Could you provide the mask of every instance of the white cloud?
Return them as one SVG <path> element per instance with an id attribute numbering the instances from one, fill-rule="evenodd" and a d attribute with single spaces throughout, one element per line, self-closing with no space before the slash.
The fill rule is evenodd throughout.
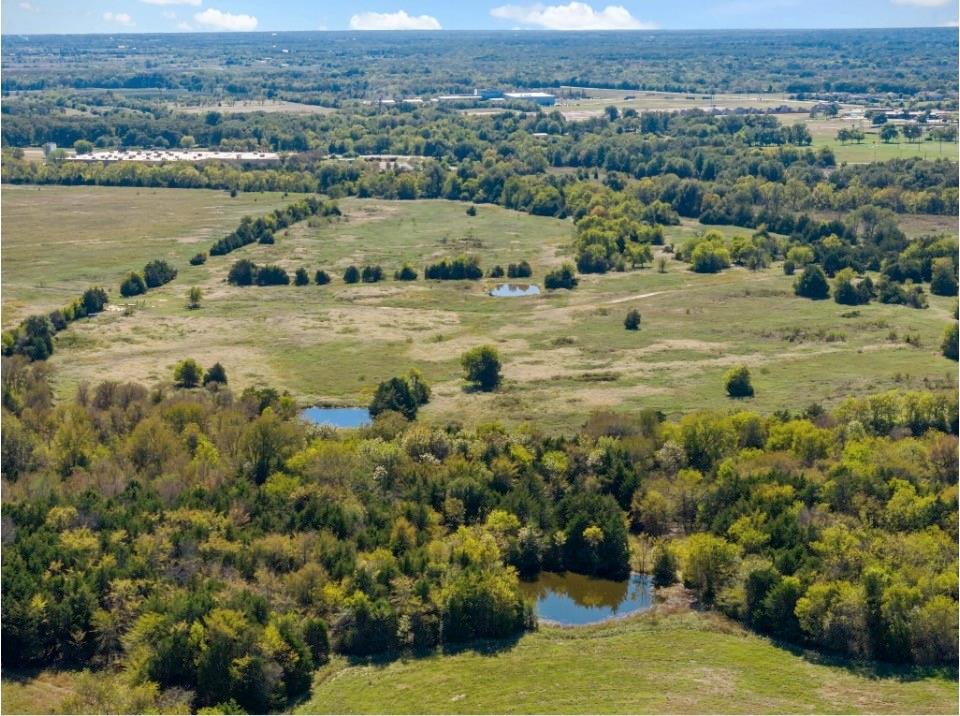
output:
<path id="1" fill-rule="evenodd" d="M 908 5 L 922 7 L 938 7 L 947 4 L 947 0 L 890 0 L 897 5 Z"/>
<path id="2" fill-rule="evenodd" d="M 228 12 L 224 12 L 213 8 L 210 8 L 194 15 L 194 20 L 199 24 L 220 30 L 231 31 L 250 31 L 255 29 L 258 25 L 258 21 L 256 17 L 244 14 L 233 14 Z"/>
<path id="3" fill-rule="evenodd" d="M 438 20 L 434 17 L 428 15 L 410 16 L 403 9 L 393 13 L 387 13 L 365 12 L 354 15 L 350 18 L 349 27 L 354 30 L 438 30 L 442 29 Z"/>
<path id="4" fill-rule="evenodd" d="M 182 5 L 199 6 L 202 4 L 202 0 L 142 0 L 140 1 L 146 4 L 159 6 Z"/>
<path id="5" fill-rule="evenodd" d="M 526 6 L 506 5 L 493 8 L 490 13 L 493 17 L 549 30 L 630 30 L 655 29 L 654 24 L 641 21 L 631 15 L 627 9 L 620 5 L 608 5 L 602 11 L 595 10 L 591 5 L 581 2 L 571 2 L 566 5 L 546 5 L 538 4 Z"/>
<path id="6" fill-rule="evenodd" d="M 24 10 L 30 12 L 38 12 L 41 10 L 37 6 L 33 5 L 25 0 L 19 3 L 19 7 Z"/>
<path id="7" fill-rule="evenodd" d="M 130 15 L 126 13 L 115 13 L 108 11 L 103 13 L 103 19 L 108 22 L 118 24 L 127 27 L 131 27 L 135 25 L 135 23 Z"/>

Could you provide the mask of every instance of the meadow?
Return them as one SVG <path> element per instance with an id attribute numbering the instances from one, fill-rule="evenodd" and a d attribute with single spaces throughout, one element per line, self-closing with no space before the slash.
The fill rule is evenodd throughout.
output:
<path id="1" fill-rule="evenodd" d="M 521 637 L 515 645 L 486 644 L 449 655 L 352 665 L 339 657 L 318 672 L 310 699 L 298 709 L 298 713 L 746 713 L 954 713 L 957 708 L 956 681 L 948 677 L 892 670 L 887 674 L 847 663 L 825 664 L 802 652 L 786 650 L 715 615 L 688 612 L 666 616 L 649 615 L 582 628 L 547 627 Z"/>
<path id="2" fill-rule="evenodd" d="M 571 430 L 592 410 L 655 408 L 673 416 L 694 409 L 747 408 L 769 413 L 785 405 L 832 404 L 846 396 L 900 388 L 935 388 L 955 385 L 954 367 L 939 354 L 939 338 L 956 302 L 932 295 L 927 311 L 880 304 L 852 307 L 797 298 L 778 264 L 756 272 L 737 267 L 714 275 L 698 275 L 668 255 L 665 274 L 651 267 L 624 273 L 581 276 L 578 288 L 513 299 L 491 298 L 487 292 L 501 281 L 423 281 L 422 266 L 435 259 L 469 252 L 478 255 L 484 268 L 527 260 L 533 266 L 533 282 L 542 285 L 544 273 L 570 256 L 573 230 L 569 221 L 537 217 L 483 204 L 471 218 L 462 203 L 434 200 L 403 202 L 355 199 L 341 200 L 342 219 L 315 219 L 291 227 L 271 246 L 251 245 L 193 268 L 186 260 L 233 227 L 243 213 L 258 215 L 295 197 L 170 190 L 8 187 L 5 193 L 4 325 L 24 315 L 27 306 L 55 307 L 93 282 L 110 287 L 114 309 L 60 333 L 52 360 L 61 396 L 71 395 L 77 384 L 112 378 L 152 383 L 169 380 L 174 363 L 189 356 L 206 365 L 222 361 L 235 388 L 263 384 L 289 390 L 301 404 L 366 405 L 379 381 L 416 366 L 435 390 L 421 418 L 441 425 L 454 420 L 472 424 L 497 418 L 511 424 L 535 421 L 545 430 Z M 224 282 L 230 265 L 239 258 L 282 265 L 291 275 L 296 268 L 325 269 L 334 279 L 328 286 L 234 287 Z M 504 361 L 504 385 L 491 394 L 464 393 L 458 357 L 483 342 L 497 345 Z M 181 271 L 175 281 L 134 300 L 121 300 L 116 287 L 123 275 L 153 258 L 166 258 Z M 754 371 L 755 399 L 732 402 L 722 390 L 722 373 L 741 362 Z M 341 273 L 349 265 L 381 264 L 389 279 L 377 284 L 343 284 Z M 689 221 L 667 230 L 667 241 L 679 244 L 709 227 Z M 73 230 L 48 233 L 49 216 L 81 208 Z M 391 274 L 406 260 L 422 273 L 418 282 L 394 282 Z M 640 331 L 624 331 L 623 316 L 633 307 L 643 313 Z M 187 310 L 185 292 L 198 285 L 204 294 L 200 310 Z M 718 226 L 726 235 L 750 231 Z"/>

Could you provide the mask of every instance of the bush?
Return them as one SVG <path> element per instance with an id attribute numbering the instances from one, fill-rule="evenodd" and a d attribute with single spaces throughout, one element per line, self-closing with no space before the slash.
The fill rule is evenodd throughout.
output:
<path id="1" fill-rule="evenodd" d="M 784 275 L 790 276 L 794 275 L 796 267 L 794 261 L 788 259 L 783 262 L 783 271 Z"/>
<path id="2" fill-rule="evenodd" d="M 369 412 L 373 418 L 388 410 L 400 413 L 408 420 L 415 420 L 418 409 L 418 403 L 407 380 L 403 378 L 395 377 L 380 383 L 369 406 Z"/>
<path id="3" fill-rule="evenodd" d="M 187 293 L 187 307 L 190 309 L 196 309 L 200 307 L 200 302 L 202 298 L 202 290 L 198 287 L 194 286 L 189 289 Z"/>
<path id="4" fill-rule="evenodd" d="M 958 323 L 951 323 L 944 331 L 941 343 L 941 349 L 943 356 L 955 361 L 958 361 Z"/>
<path id="5" fill-rule="evenodd" d="M 255 281 L 258 286 L 281 285 L 289 285 L 290 281 L 289 277 L 285 270 L 278 266 L 274 265 L 266 265 L 256 269 Z"/>
<path id="6" fill-rule="evenodd" d="M 304 286 L 309 284 L 310 282 L 309 276 L 305 268 L 301 267 L 296 270 L 295 275 L 294 282 L 296 286 Z"/>
<path id="7" fill-rule="evenodd" d="M 155 260 L 150 262 L 144 267 L 143 275 L 147 288 L 153 288 L 158 287 L 172 281 L 177 275 L 177 270 L 171 266 L 164 260 Z"/>
<path id="8" fill-rule="evenodd" d="M 654 586 L 658 588 L 668 587 L 676 583 L 677 579 L 676 575 L 678 566 L 676 558 L 672 551 L 667 545 L 663 545 L 658 551 L 654 561 L 652 578 Z"/>
<path id="9" fill-rule="evenodd" d="M 419 277 L 417 272 L 409 263 L 404 263 L 402 267 L 394 273 L 395 280 L 402 281 L 414 281 Z"/>
<path id="10" fill-rule="evenodd" d="M 748 368 L 742 365 L 731 368 L 724 376 L 724 383 L 727 394 L 733 398 L 753 397 L 754 393 Z"/>
<path id="11" fill-rule="evenodd" d="M 476 280 L 483 277 L 483 272 L 480 266 L 478 257 L 472 256 L 461 256 L 454 259 L 444 259 L 439 262 L 426 267 L 424 273 L 425 279 L 440 280 Z"/>
<path id="12" fill-rule="evenodd" d="M 466 215 L 472 217 L 477 215 L 477 207 L 474 205 L 470 205 L 466 210 Z"/>
<path id="13" fill-rule="evenodd" d="M 140 274 L 133 272 L 121 283 L 120 292 L 123 297 L 130 297 L 146 293 L 147 288 L 143 278 Z"/>
<path id="14" fill-rule="evenodd" d="M 86 289 L 82 295 L 80 301 L 86 315 L 91 315 L 102 312 L 109 300 L 106 292 L 103 288 L 97 287 Z"/>
<path id="15" fill-rule="evenodd" d="M 228 274 L 227 281 L 231 284 L 241 286 L 248 286 L 253 284 L 255 280 L 257 272 L 257 267 L 253 262 L 247 259 L 241 259 L 233 264 Z"/>
<path id="16" fill-rule="evenodd" d="M 193 388 L 200 384 L 201 379 L 203 376 L 203 371 L 199 364 L 193 359 L 186 359 L 176 364 L 174 371 L 174 379 L 177 386 L 185 388 Z"/>
<path id="17" fill-rule="evenodd" d="M 505 274 L 504 269 L 498 264 L 492 268 L 488 274 L 490 278 L 502 278 Z"/>
<path id="18" fill-rule="evenodd" d="M 314 279 L 316 285 L 325 285 L 330 283 L 331 279 L 329 275 L 326 271 L 322 270 L 317 270 L 315 274 Z"/>
<path id="19" fill-rule="evenodd" d="M 703 273 L 716 273 L 730 266 L 731 262 L 729 251 L 721 243 L 719 239 L 700 241 L 693 249 L 691 253 L 691 267 L 694 272 Z"/>
<path id="20" fill-rule="evenodd" d="M 355 266 L 351 265 L 345 271 L 343 275 L 343 279 L 345 283 L 350 284 L 354 284 L 360 281 L 360 273 L 359 269 Z"/>
<path id="21" fill-rule="evenodd" d="M 361 274 L 361 280 L 365 283 L 372 283 L 379 282 L 383 277 L 383 271 L 379 265 L 369 266 L 370 265 L 363 267 Z"/>
<path id="22" fill-rule="evenodd" d="M 624 321 L 624 325 L 627 330 L 637 330 L 640 328 L 641 318 L 640 312 L 636 309 L 631 309 L 626 315 Z"/>
<path id="23" fill-rule="evenodd" d="M 228 381 L 225 369 L 218 361 L 206 371 L 203 380 L 204 384 L 216 383 L 217 384 L 226 385 Z"/>
<path id="24" fill-rule="evenodd" d="M 559 268 L 547 273 L 544 279 L 545 288 L 550 289 L 574 289 L 579 280 L 575 277 L 576 269 L 572 264 L 566 262 Z"/>
<path id="25" fill-rule="evenodd" d="M 461 364 L 463 368 L 466 380 L 482 391 L 488 392 L 497 388 L 501 380 L 501 364 L 498 353 L 493 346 L 479 346 L 463 354 L 461 358 Z"/>
<path id="26" fill-rule="evenodd" d="M 205 263 L 207 259 L 207 255 L 205 252 L 201 252 L 194 255 L 189 261 L 190 265 L 196 266 L 201 265 Z"/>
<path id="27" fill-rule="evenodd" d="M 508 265 L 507 274 L 508 278 L 526 278 L 532 276 L 532 269 L 528 262 L 522 261 L 518 264 L 514 264 L 512 263 Z"/>
<path id="28" fill-rule="evenodd" d="M 273 233 L 268 230 L 258 236 L 257 241 L 260 244 L 267 245 L 271 245 L 275 243 L 275 238 Z"/>
<path id="29" fill-rule="evenodd" d="M 800 277 L 795 281 L 794 288 L 796 295 L 816 300 L 822 300 L 829 297 L 830 291 L 826 276 L 821 268 L 814 264 L 808 264 L 804 269 Z"/>
<path id="30" fill-rule="evenodd" d="M 935 295 L 946 296 L 956 296 L 958 291 L 958 284 L 953 263 L 949 258 L 943 258 L 936 261 L 933 266 L 930 287 L 930 292 Z"/>

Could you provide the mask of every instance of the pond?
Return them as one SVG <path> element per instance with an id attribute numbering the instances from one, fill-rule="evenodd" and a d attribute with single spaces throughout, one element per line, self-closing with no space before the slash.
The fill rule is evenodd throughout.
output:
<path id="1" fill-rule="evenodd" d="M 537 295 L 540 294 L 540 289 L 537 285 L 531 284 L 501 284 L 490 291 L 490 295 L 496 297 L 517 297 Z"/>
<path id="2" fill-rule="evenodd" d="M 311 407 L 302 411 L 301 416 L 310 423 L 328 425 L 338 428 L 355 428 L 367 425 L 371 422 L 369 410 L 365 408 L 345 408 Z"/>
<path id="3" fill-rule="evenodd" d="M 535 610 L 538 618 L 563 625 L 584 625 L 598 623 L 609 619 L 647 610 L 651 607 L 653 594 L 652 580 L 649 576 L 633 572 L 628 580 L 618 581 L 594 578 L 570 572 L 562 573 L 541 572 L 536 580 L 529 582 L 521 581 L 520 586 L 526 598 L 536 603 Z"/>

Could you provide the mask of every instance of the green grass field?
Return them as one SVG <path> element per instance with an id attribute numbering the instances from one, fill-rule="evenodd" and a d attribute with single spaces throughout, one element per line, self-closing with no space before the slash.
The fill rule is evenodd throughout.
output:
<path id="1" fill-rule="evenodd" d="M 957 712 L 957 682 L 952 678 L 894 672 L 886 674 L 845 665 L 826 665 L 777 646 L 716 616 L 689 613 L 666 617 L 645 616 L 587 628 L 544 627 L 541 631 L 523 636 L 516 645 L 463 651 L 458 654 L 352 666 L 339 659 L 318 672 L 311 698 L 297 710 L 301 713 L 944 713 Z"/>
<path id="2" fill-rule="evenodd" d="M 169 379 L 175 362 L 190 355 L 205 365 L 223 361 L 235 389 L 258 383 L 290 390 L 302 404 L 366 405 L 378 381 L 417 366 L 434 386 L 434 399 L 422 413 L 431 422 L 532 421 L 547 430 L 573 430 L 594 409 L 656 408 L 673 415 L 698 408 L 771 410 L 818 401 L 830 404 L 852 394 L 955 384 L 955 366 L 939 355 L 939 339 L 955 301 L 933 296 L 928 311 L 876 304 L 854 308 L 796 298 L 779 265 L 757 273 L 737 268 L 715 275 L 698 275 L 672 259 L 663 275 L 651 268 L 619 274 L 583 276 L 579 288 L 520 299 L 491 298 L 487 293 L 497 282 L 392 281 L 392 272 L 406 259 L 421 269 L 429 259 L 466 252 L 478 253 L 484 267 L 527 259 L 533 266 L 535 282 L 570 253 L 572 224 L 483 205 L 472 219 L 460 203 L 441 201 L 394 202 L 352 199 L 341 202 L 345 218 L 298 224 L 271 246 L 252 245 L 198 267 L 188 266 L 187 258 L 234 225 L 242 212 L 257 213 L 292 199 L 257 194 L 232 200 L 225 193 L 167 190 L 10 187 L 4 191 L 4 246 L 5 326 L 32 306 L 54 307 L 92 283 L 105 282 L 120 303 L 116 287 L 124 273 L 157 256 L 169 259 L 181 270 L 177 279 L 128 306 L 76 324 L 58 336 L 54 358 L 60 395 L 70 395 L 78 382 L 115 378 L 152 383 Z M 329 286 L 233 287 L 224 282 L 229 265 L 241 257 L 286 267 L 324 268 L 336 277 Z M 464 393 L 458 357 L 468 348 L 484 343 L 496 344 L 504 361 L 504 386 L 493 394 Z M 720 383 L 725 369 L 744 362 L 753 370 L 757 398 L 736 403 L 725 397 Z M 391 279 L 377 284 L 344 285 L 339 275 L 349 263 L 380 263 Z M 76 230 L 49 233 L 50 218 L 90 201 L 96 199 Z M 706 227 L 690 222 L 668 230 L 670 240 L 681 241 Z M 201 310 L 185 309 L 185 292 L 192 284 L 204 290 Z M 640 332 L 625 331 L 622 317 L 635 306 L 644 316 Z M 110 208 L 107 217 L 97 222 L 93 206 Z M 920 336 L 920 348 L 905 343 L 908 333 Z"/>
<path id="3" fill-rule="evenodd" d="M 819 117 L 812 120 L 807 113 L 777 115 L 781 124 L 790 125 L 799 122 L 804 123 L 812 135 L 814 148 L 828 146 L 834 153 L 837 163 L 865 163 L 902 158 L 918 157 L 928 159 L 948 158 L 956 162 L 960 148 L 957 142 L 942 142 L 930 141 L 908 142 L 901 136 L 895 141 L 887 143 L 880 140 L 878 128 L 872 126 L 869 121 Z M 860 143 L 851 142 L 841 143 L 837 138 L 837 132 L 842 128 L 858 128 L 864 132 L 866 138 Z"/>

